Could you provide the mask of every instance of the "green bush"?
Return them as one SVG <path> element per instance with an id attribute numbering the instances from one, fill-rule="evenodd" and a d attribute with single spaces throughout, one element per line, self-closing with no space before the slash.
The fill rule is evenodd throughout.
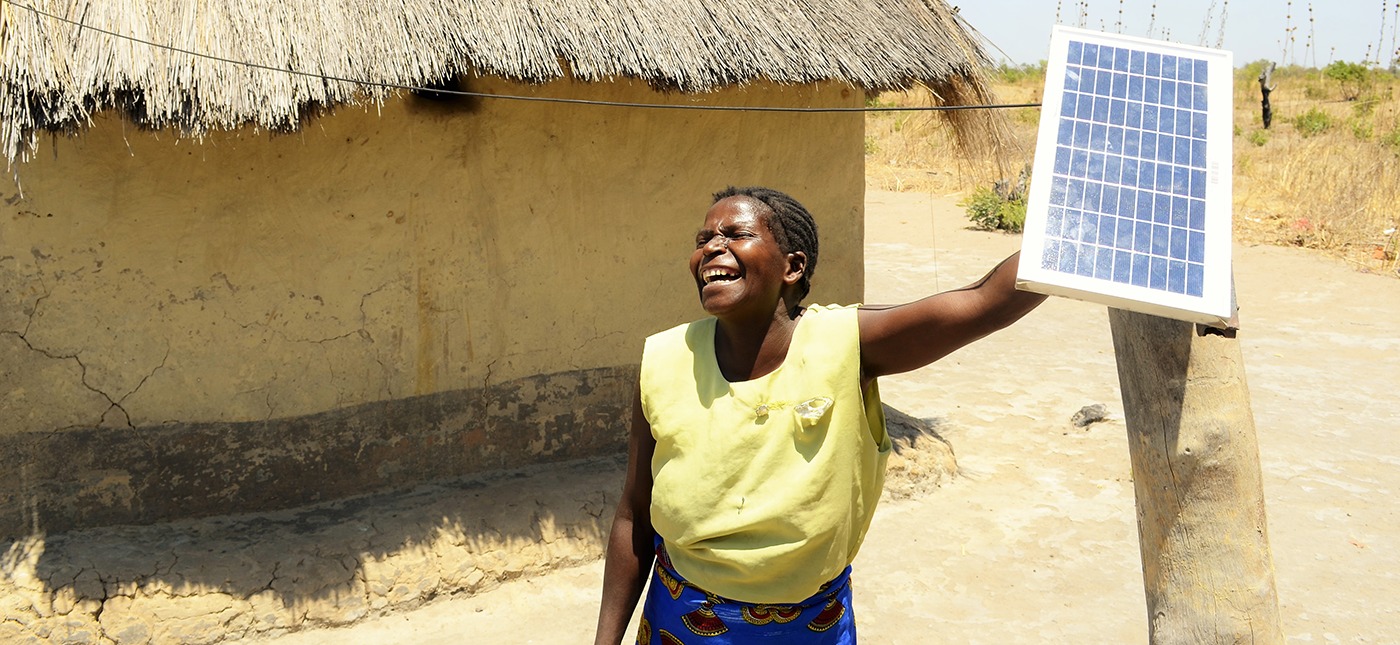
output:
<path id="1" fill-rule="evenodd" d="M 1344 61 L 1335 61 L 1327 66 L 1322 72 L 1325 77 L 1337 82 L 1341 87 L 1344 100 L 1356 100 L 1369 85 L 1370 77 L 1370 71 L 1366 65 L 1359 63 L 1351 63 Z"/>
<path id="2" fill-rule="evenodd" d="M 1269 135 L 1267 131 L 1262 129 L 1252 130 L 1246 138 L 1253 145 L 1262 147 L 1269 141 Z"/>
<path id="3" fill-rule="evenodd" d="M 1323 133 L 1330 129 L 1333 125 L 1332 117 L 1319 108 L 1313 107 L 1293 120 L 1294 128 L 1304 137 L 1309 137 Z"/>
<path id="4" fill-rule="evenodd" d="M 1015 233 L 1023 230 L 1026 213 L 1026 204 L 1024 195 L 1015 195 L 1010 198 L 1004 197 L 990 188 L 980 187 L 967 197 L 960 201 L 959 205 L 965 208 L 971 221 L 978 227 L 987 230 L 1002 230 Z"/>
<path id="5" fill-rule="evenodd" d="M 1368 121 L 1359 119 L 1351 122 L 1351 129 L 1353 134 L 1357 139 L 1365 141 L 1370 140 L 1374 135 L 1374 129 L 1372 123 Z"/>

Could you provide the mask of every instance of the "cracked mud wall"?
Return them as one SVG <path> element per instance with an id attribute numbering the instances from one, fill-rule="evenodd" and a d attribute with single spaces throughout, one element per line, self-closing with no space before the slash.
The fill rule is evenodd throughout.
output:
<path id="1" fill-rule="evenodd" d="M 727 185 L 765 184 L 791 191 L 815 213 L 822 229 L 822 267 L 811 302 L 853 302 L 861 295 L 863 124 L 858 115 L 706 113 L 469 100 L 399 98 L 374 111 L 348 107 L 310 120 L 298 134 L 214 133 L 199 142 L 135 129 L 116 115 L 100 113 L 80 136 L 46 139 L 34 160 L 18 168 L 22 187 L 0 184 L 0 452 L 0 534 L 8 535 L 286 507 L 488 470 L 620 451 L 642 337 L 700 314 L 684 265 L 710 193 Z M 467 90 L 626 101 L 691 103 L 694 97 L 658 94 L 632 83 L 521 85 L 471 78 Z M 840 85 L 784 87 L 758 83 L 709 97 L 722 104 L 859 106 L 864 95 Z"/>

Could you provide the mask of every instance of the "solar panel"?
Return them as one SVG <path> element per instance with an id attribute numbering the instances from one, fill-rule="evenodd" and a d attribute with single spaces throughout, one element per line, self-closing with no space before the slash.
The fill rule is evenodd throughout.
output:
<path id="1" fill-rule="evenodd" d="M 1231 274 L 1232 56 L 1230 52 L 1057 26 L 1052 35 L 1018 282 L 1021 289 L 1072 297 L 1137 311 L 1208 324 L 1224 325 L 1234 314 Z"/>

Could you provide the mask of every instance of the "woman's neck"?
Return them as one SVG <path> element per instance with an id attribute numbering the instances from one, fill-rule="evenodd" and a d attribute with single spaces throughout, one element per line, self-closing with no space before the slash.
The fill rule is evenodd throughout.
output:
<path id="1" fill-rule="evenodd" d="M 801 307 L 787 308 L 785 302 L 779 307 L 771 318 L 743 321 L 719 319 L 716 325 L 715 344 L 715 354 L 718 365 L 726 380 L 733 382 L 752 380 L 767 375 L 782 365 L 786 357 L 797 322 L 803 311 Z"/>

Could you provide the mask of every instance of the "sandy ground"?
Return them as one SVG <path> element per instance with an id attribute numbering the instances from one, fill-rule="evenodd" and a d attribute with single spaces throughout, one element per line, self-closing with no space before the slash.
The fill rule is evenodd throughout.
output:
<path id="1" fill-rule="evenodd" d="M 962 476 L 928 496 L 882 504 L 855 568 L 856 608 L 863 643 L 1144 643 L 1147 633 L 1128 452 L 1105 307 L 1055 298 L 1018 325 L 915 373 L 881 380 L 886 402 L 918 417 L 937 417 L 957 453 Z M 1300 250 L 1261 246 L 1236 248 L 1236 277 L 1244 329 L 1240 334 L 1257 425 L 1283 628 L 1292 643 L 1379 643 L 1400 641 L 1400 501 L 1400 403 L 1400 281 L 1355 272 L 1339 262 Z M 477 597 L 437 600 L 414 611 L 368 620 L 349 628 L 303 632 L 265 641 L 282 645 L 369 643 L 591 643 L 602 565 L 597 563 L 511 583 Z M 971 281 L 1019 246 L 1019 237 L 967 230 L 953 199 L 873 191 L 867 198 L 867 302 L 900 302 Z M 1068 422 L 1082 405 L 1107 404 L 1112 418 L 1084 430 Z"/>

